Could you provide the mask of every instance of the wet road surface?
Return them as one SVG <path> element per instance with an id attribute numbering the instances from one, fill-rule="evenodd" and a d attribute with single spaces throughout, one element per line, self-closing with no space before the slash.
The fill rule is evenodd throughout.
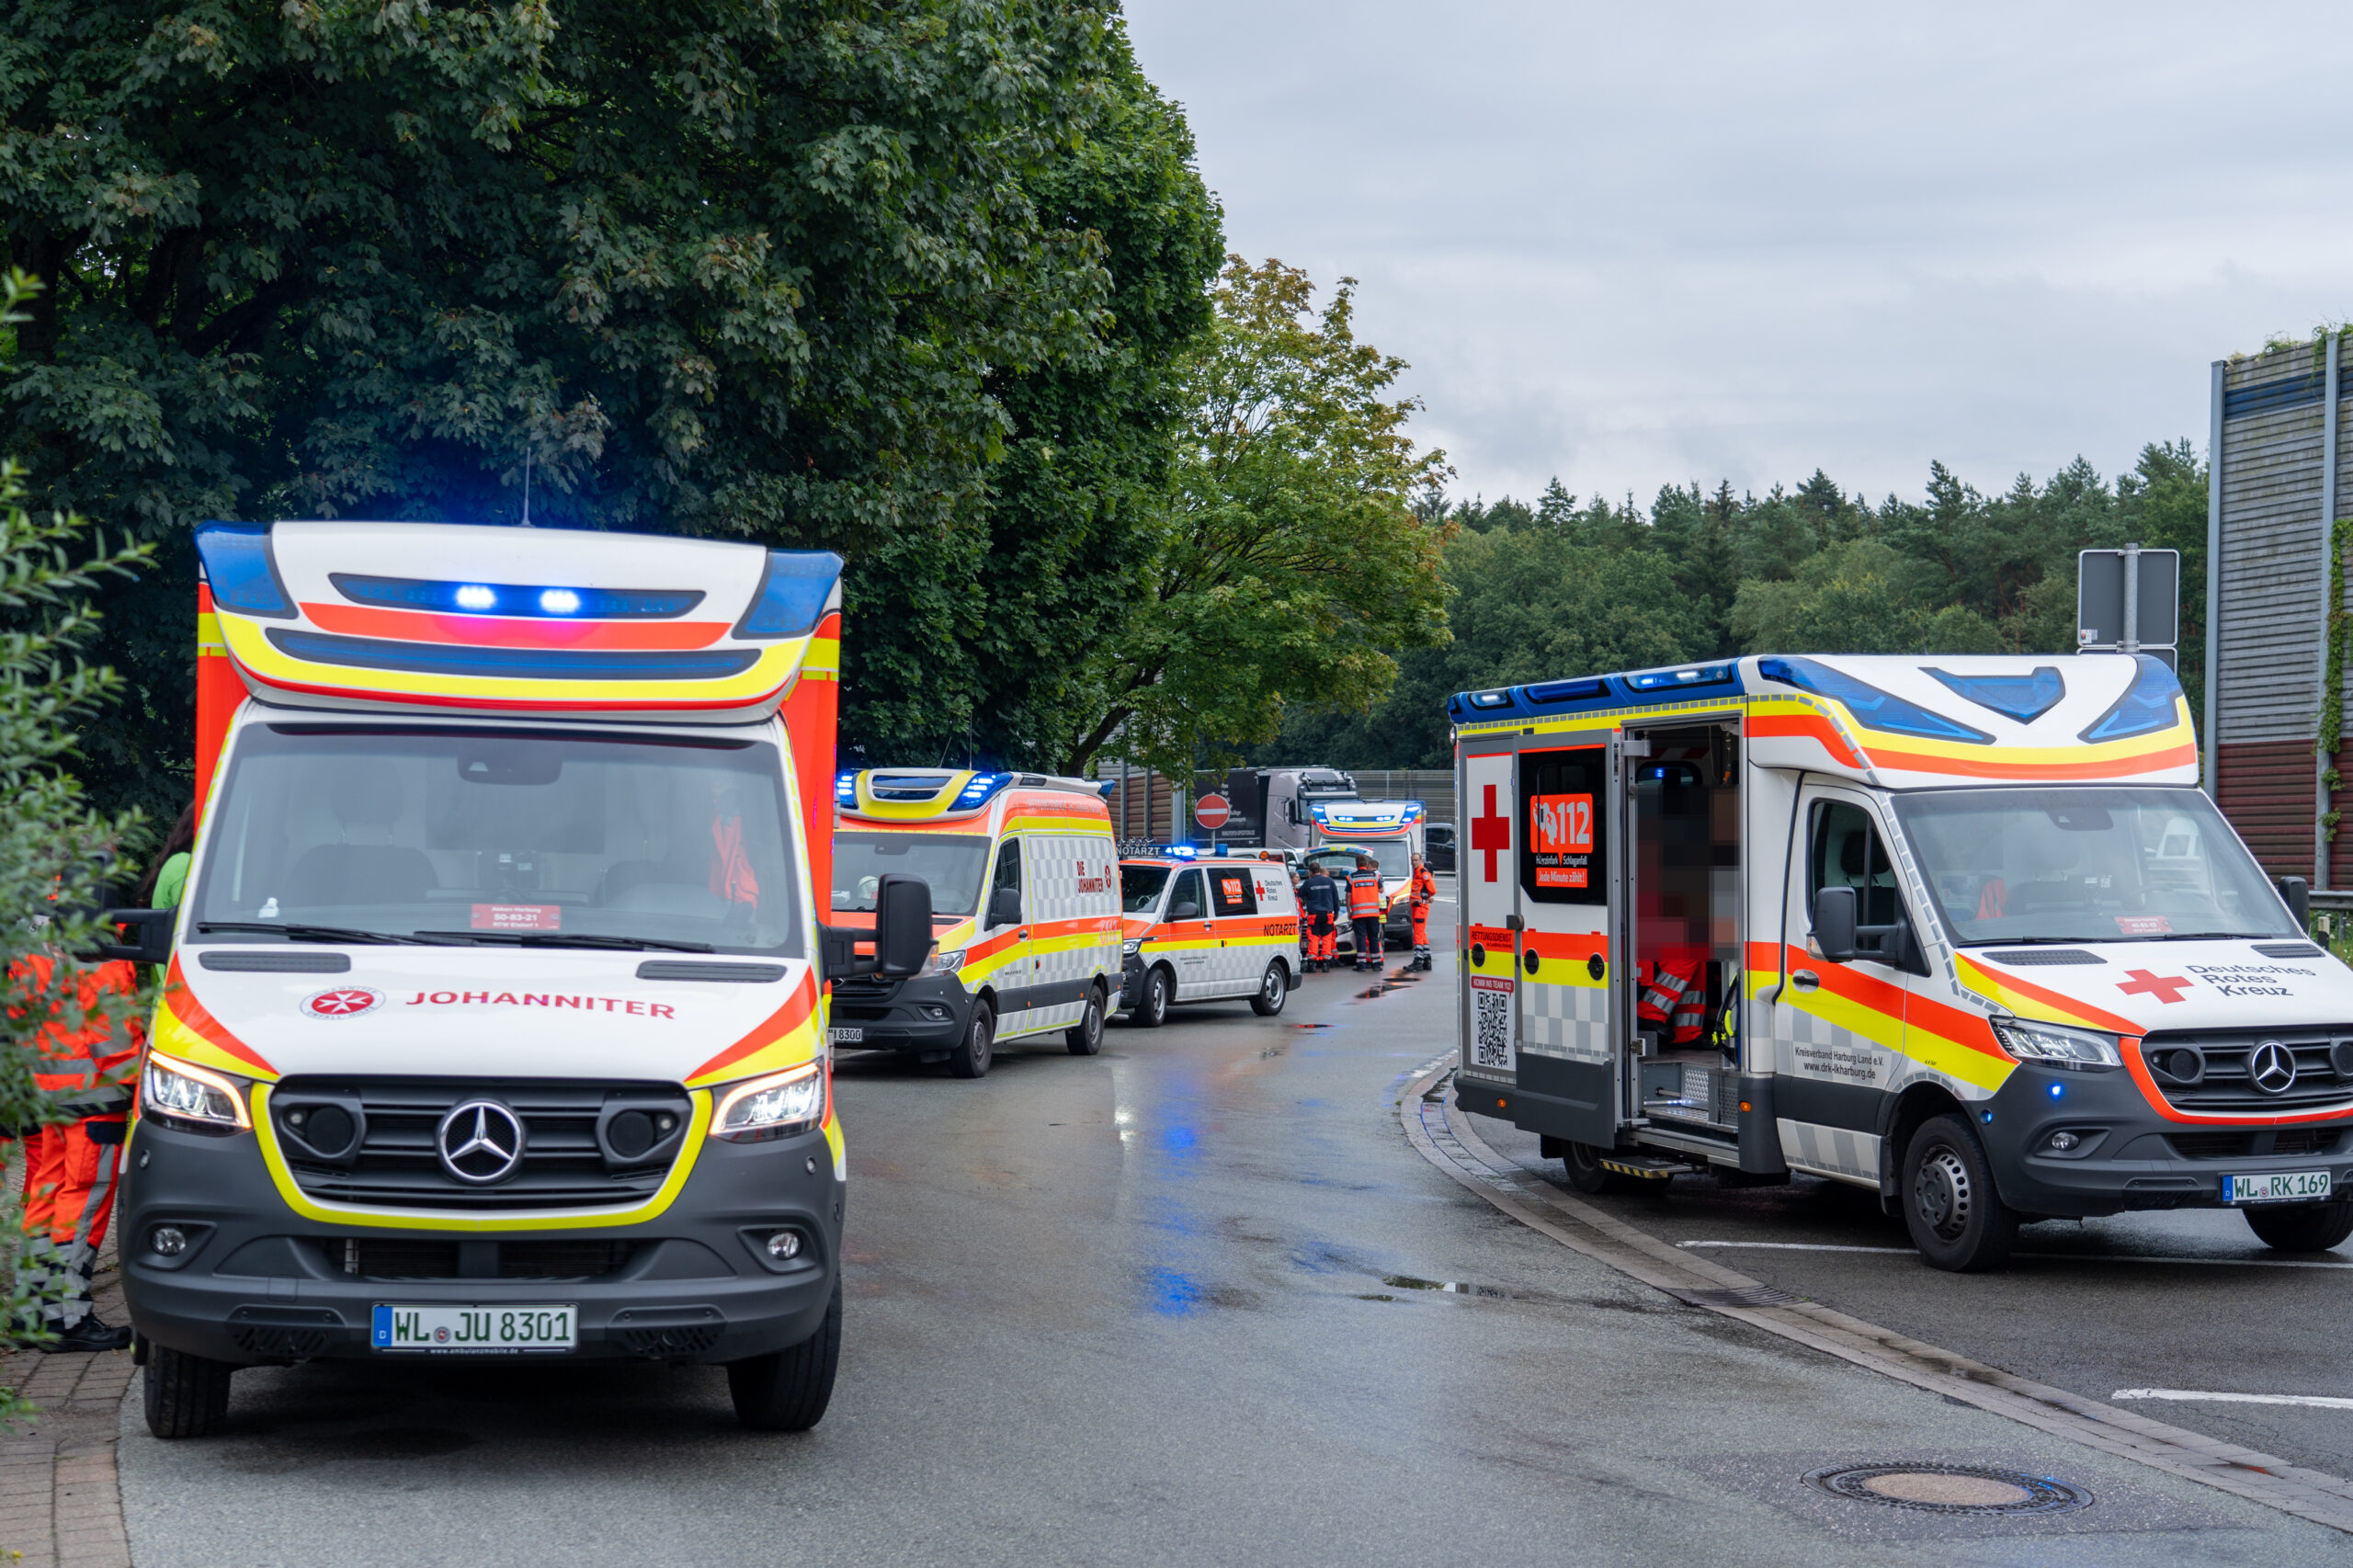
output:
<path id="1" fill-rule="evenodd" d="M 1370 986 L 1352 975 L 1314 976 L 1275 1020 L 1236 1004 L 1181 1010 L 1158 1032 L 1114 1026 L 1098 1058 L 1015 1047 L 977 1084 L 889 1062 L 846 1060 L 837 1085 L 849 1135 L 848 1300 L 840 1383 L 828 1419 L 808 1436 L 750 1435 L 735 1427 L 717 1369 L 313 1366 L 239 1373 L 228 1436 L 160 1444 L 127 1412 L 119 1463 L 134 1557 L 141 1564 L 540 1563 L 1426 1563 L 1434 1560 L 1651 1564 L 1690 1554 L 1711 1564 L 2341 1562 L 2349 1544 L 2336 1532 L 2052 1438 L 1668 1300 L 1500 1216 L 1426 1164 L 1404 1141 L 1391 1103 L 1405 1074 L 1450 1043 L 1449 981 Z M 2000 1464 L 2063 1476 L 2096 1494 L 2096 1506 L 2058 1518 L 1958 1521 L 1809 1494 L 1797 1478 L 1815 1464 L 1878 1459 Z M 2038 1307 L 2039 1267 L 1990 1286 L 2015 1306 L 2014 1351 L 2107 1331 L 2113 1315 L 2090 1288 Z M 1729 1204 L 1694 1189 L 1663 1203 L 1714 1237 L 1761 1233 L 1759 1194 Z M 1789 1266 L 1858 1283 L 1925 1271 L 1876 1257 Z M 1935 1289 L 1839 1303 L 1893 1322 Z M 1869 1232 L 1830 1206 L 1827 1234 Z"/>

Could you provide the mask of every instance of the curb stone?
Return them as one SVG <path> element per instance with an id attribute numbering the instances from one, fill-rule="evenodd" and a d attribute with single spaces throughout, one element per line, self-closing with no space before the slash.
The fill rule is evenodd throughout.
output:
<path id="1" fill-rule="evenodd" d="M 0 1354 L 0 1383 L 18 1388 L 41 1412 L 27 1430 L 0 1436 L 0 1552 L 17 1551 L 21 1568 L 131 1568 L 116 1460 L 119 1410 L 136 1375 L 130 1350 L 95 1355 L 13 1350 Z M 94 1292 L 97 1313 L 110 1324 L 126 1322 L 120 1279 L 108 1253 Z"/>

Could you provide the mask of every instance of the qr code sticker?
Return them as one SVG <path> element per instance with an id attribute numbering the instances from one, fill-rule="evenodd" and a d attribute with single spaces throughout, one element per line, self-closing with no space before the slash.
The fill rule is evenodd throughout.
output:
<path id="1" fill-rule="evenodd" d="M 1476 1012 L 1472 1053 L 1472 1066 L 1509 1071 L 1513 1067 L 1511 1034 L 1511 992 L 1481 990 L 1473 992 Z"/>

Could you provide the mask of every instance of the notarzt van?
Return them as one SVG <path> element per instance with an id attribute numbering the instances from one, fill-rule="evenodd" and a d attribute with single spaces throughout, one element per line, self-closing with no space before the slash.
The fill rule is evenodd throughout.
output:
<path id="1" fill-rule="evenodd" d="M 846 1158 L 824 1043 L 825 974 L 860 966 L 817 922 L 831 819 L 839 559 L 735 545 L 559 530 L 392 524 L 283 523 L 199 528 L 199 831 L 177 924 L 142 923 L 170 966 L 126 1154 L 119 1243 L 151 1430 L 182 1437 L 219 1427 L 235 1368 L 329 1358 L 624 1358 L 725 1364 L 738 1415 L 756 1427 L 806 1428 L 827 1406 L 839 1347 Z M 898 881 L 888 891 L 882 961 L 910 971 L 929 943 L 923 888 Z"/>
<path id="2" fill-rule="evenodd" d="M 877 976 L 835 983 L 832 1028 L 836 1047 L 896 1051 L 947 1062 L 958 1077 L 982 1077 L 1003 1042 L 1060 1033 L 1072 1055 L 1096 1054 L 1120 970 L 1116 841 L 1098 786 L 1086 780 L 1034 774 L 932 769 L 879 769 L 840 775 L 836 786 L 832 904 L 846 924 L 870 918 L 878 891 L 893 873 L 918 878 L 930 887 L 937 948 L 917 973 L 899 980 Z"/>
<path id="3" fill-rule="evenodd" d="M 1279 859 L 1171 857 L 1131 858 L 1120 866 L 1123 932 L 1120 1009 L 1141 1027 L 1156 1028 L 1165 1023 L 1171 1005 L 1247 997 L 1257 1015 L 1279 1014 L 1301 970 L 1299 912 L 1288 869 Z"/>
<path id="4" fill-rule="evenodd" d="M 2187 707 L 2170 670 L 2149 656 L 1766 657 L 1466 693 L 1456 697 L 1462 900 L 1460 1105 L 1535 1131 L 1586 1191 L 1711 1170 L 1730 1185 L 1782 1181 L 1794 1170 L 1876 1189 L 1938 1267 L 1972 1270 L 1999 1264 L 2023 1220 L 2179 1207 L 2239 1206 L 2257 1236 L 2279 1248 L 2328 1248 L 2353 1232 L 2353 973 L 2306 938 L 2302 881 L 2270 882 L 2203 792 Z"/>

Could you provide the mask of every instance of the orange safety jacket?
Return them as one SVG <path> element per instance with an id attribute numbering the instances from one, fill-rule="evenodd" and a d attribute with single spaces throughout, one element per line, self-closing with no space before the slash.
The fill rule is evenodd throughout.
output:
<path id="1" fill-rule="evenodd" d="M 1410 890 L 1410 901 L 1416 906 L 1424 906 L 1434 901 L 1436 891 L 1434 877 L 1426 867 L 1419 867 L 1414 870 Z"/>
<path id="2" fill-rule="evenodd" d="M 92 1012 L 105 992 L 133 993 L 139 984 L 134 965 L 125 960 L 114 960 L 90 966 L 77 966 L 73 972 L 74 1001 L 55 1004 L 51 1018 L 40 1031 L 40 1065 L 34 1074 L 39 1087 L 66 1096 L 63 1108 L 84 1118 L 119 1115 L 127 1109 L 132 1096 L 129 1085 L 117 1081 L 141 1051 L 140 1028 L 133 1023 L 122 1037 L 116 1037 L 102 1019 L 91 1019 L 69 1028 L 66 1016 L 72 1011 Z M 56 959 L 48 953 L 34 952 L 20 959 L 13 972 L 28 992 L 50 993 L 55 982 Z"/>
<path id="3" fill-rule="evenodd" d="M 1347 880 L 1348 908 L 1351 919 L 1378 918 L 1383 912 L 1381 878 L 1378 871 L 1358 871 L 1351 874 Z"/>

